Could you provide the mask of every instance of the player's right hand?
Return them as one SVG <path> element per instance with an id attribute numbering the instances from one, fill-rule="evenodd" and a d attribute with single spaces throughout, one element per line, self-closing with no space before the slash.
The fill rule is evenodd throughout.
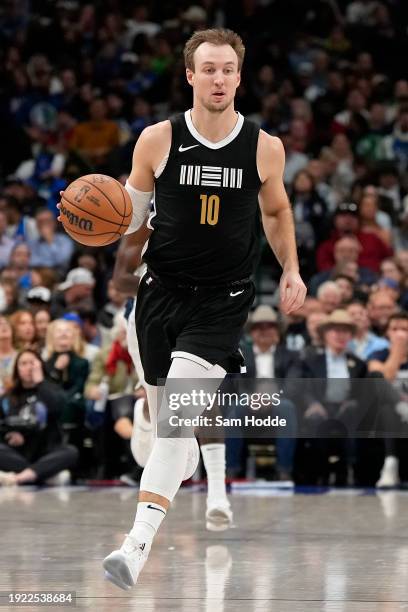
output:
<path id="1" fill-rule="evenodd" d="M 59 211 L 61 207 L 61 202 L 62 201 L 58 202 L 56 207 Z M 61 222 L 62 222 L 62 218 L 60 214 L 57 218 L 58 221 Z M 62 196 L 64 192 L 63 190 L 59 192 L 62 199 Z"/>

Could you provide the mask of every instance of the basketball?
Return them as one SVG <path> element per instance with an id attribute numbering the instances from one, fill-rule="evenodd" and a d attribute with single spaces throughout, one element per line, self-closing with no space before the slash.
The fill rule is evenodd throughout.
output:
<path id="1" fill-rule="evenodd" d="M 65 230 L 75 241 L 88 246 L 104 246 L 112 243 L 119 239 L 125 232 L 129 225 L 132 217 L 132 203 L 126 190 L 117 180 L 109 176 L 101 174 L 90 174 L 81 177 L 72 182 L 63 192 L 61 200 L 60 215 Z"/>

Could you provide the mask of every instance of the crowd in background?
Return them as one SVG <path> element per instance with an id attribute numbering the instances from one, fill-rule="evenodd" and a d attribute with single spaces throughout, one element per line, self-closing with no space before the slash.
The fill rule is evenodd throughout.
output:
<path id="1" fill-rule="evenodd" d="M 30 482 L 33 464 L 43 480 L 76 462 L 78 476 L 112 477 L 133 469 L 129 446 L 134 388 L 137 382 L 126 347 L 122 311 L 128 297 L 114 289 L 111 279 L 117 244 L 98 249 L 80 246 L 64 233 L 56 220 L 59 192 L 76 177 L 93 172 L 107 173 L 124 183 L 130 169 L 133 147 L 143 128 L 191 106 L 191 91 L 186 82 L 182 53 L 184 43 L 195 29 L 225 26 L 240 32 L 246 46 L 246 58 L 235 107 L 267 132 L 282 139 L 286 152 L 285 183 L 293 208 L 302 274 L 310 293 L 303 310 L 287 318 L 280 315 L 278 295 L 279 267 L 261 236 L 256 281 L 258 306 L 242 342 L 255 377 L 350 378 L 380 375 L 403 395 L 408 367 L 408 153 L 408 84 L 404 62 L 408 49 L 408 5 L 402 0 L 309 0 L 306 5 L 295 0 L 203 0 L 199 2 L 140 2 L 112 0 L 90 4 L 76 0 L 5 0 L 0 9 L 0 113 L 2 128 L 0 151 L 0 378 L 3 396 L 0 412 L 3 420 L 21 412 L 42 414 L 52 391 L 57 393 L 59 417 L 43 422 L 51 445 L 45 461 L 29 427 L 20 439 L 1 432 L 0 461 L 22 474 L 21 482 Z M 278 475 L 283 478 L 296 476 L 307 481 L 327 481 L 331 458 L 338 457 L 337 483 L 350 482 L 349 467 L 365 456 L 353 478 L 394 484 L 404 476 L 404 444 L 390 437 L 373 455 L 380 457 L 377 473 L 364 473 L 372 449 L 336 448 L 309 440 L 291 443 L 285 438 L 276 441 Z M 338 409 L 350 415 L 350 387 L 344 395 L 328 392 L 326 407 L 312 395 L 296 419 L 297 429 L 332 418 Z M 249 443 L 228 442 L 229 475 L 245 475 Z M 402 399 L 389 395 L 386 402 L 396 420 L 386 425 L 392 432 L 402 429 L 408 420 Z M 109 430 L 103 405 L 104 394 L 110 397 Z M 16 455 L 26 446 L 25 463 Z M 311 474 L 301 466 L 314 466 Z"/>

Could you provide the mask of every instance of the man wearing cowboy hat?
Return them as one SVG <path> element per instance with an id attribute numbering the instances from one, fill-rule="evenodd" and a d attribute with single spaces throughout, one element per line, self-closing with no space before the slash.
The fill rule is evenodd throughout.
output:
<path id="1" fill-rule="evenodd" d="M 328 440 L 324 439 L 324 431 L 328 437 L 331 426 L 335 423 L 340 427 L 335 429 L 341 438 L 334 442 L 343 457 L 339 462 L 336 478 L 336 484 L 345 484 L 347 475 L 346 436 L 355 431 L 364 413 L 364 403 L 362 402 L 361 387 L 355 379 L 366 378 L 367 368 L 365 363 L 346 349 L 355 332 L 355 324 L 346 310 L 336 309 L 317 326 L 322 338 L 323 347 L 312 354 L 308 353 L 308 358 L 303 360 L 303 375 L 306 380 L 303 392 L 305 410 L 304 415 L 306 428 L 316 439 L 310 440 L 310 444 L 315 450 L 324 480 L 328 477 L 329 463 L 328 465 L 329 449 Z"/>
<path id="2" fill-rule="evenodd" d="M 281 332 L 276 312 L 269 305 L 260 305 L 255 310 L 249 320 L 248 331 L 253 343 L 242 345 L 246 366 L 248 379 L 285 379 L 289 377 L 294 378 L 301 376 L 301 368 L 297 353 L 289 350 L 281 343 Z M 276 439 L 277 467 L 278 479 L 287 481 L 292 479 L 293 462 L 296 443 L 296 412 L 294 404 L 289 399 L 281 399 L 279 406 L 272 407 L 273 416 L 278 416 L 286 419 L 287 423 L 285 431 L 290 437 L 282 437 L 278 435 Z"/>

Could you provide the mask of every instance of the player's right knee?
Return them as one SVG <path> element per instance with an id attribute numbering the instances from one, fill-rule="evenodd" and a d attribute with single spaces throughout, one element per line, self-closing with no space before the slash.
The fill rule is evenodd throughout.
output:
<path id="1" fill-rule="evenodd" d="M 178 490 L 184 478 L 190 444 L 189 438 L 157 438 L 147 464 L 143 472 L 140 484 L 140 491 L 149 491 L 172 501 Z"/>

